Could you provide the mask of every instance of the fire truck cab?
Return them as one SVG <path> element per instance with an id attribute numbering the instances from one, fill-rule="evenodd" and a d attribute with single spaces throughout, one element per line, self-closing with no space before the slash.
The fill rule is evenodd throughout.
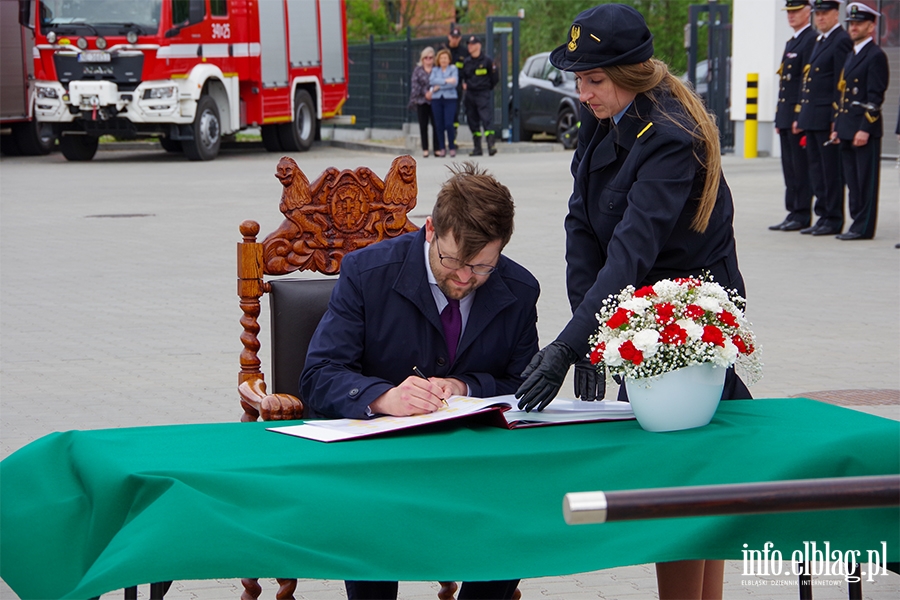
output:
<path id="1" fill-rule="evenodd" d="M 268 151 L 305 151 L 317 136 L 322 119 L 337 118 L 347 97 L 346 14 L 344 0 L 36 0 L 21 0 L 23 17 L 35 31 L 35 115 L 44 127 L 50 127 L 60 140 L 60 149 L 68 160 L 91 160 L 102 135 L 130 138 L 155 137 L 168 152 L 182 152 L 192 160 L 212 160 L 218 153 L 222 139 L 250 126 L 258 126 Z"/>

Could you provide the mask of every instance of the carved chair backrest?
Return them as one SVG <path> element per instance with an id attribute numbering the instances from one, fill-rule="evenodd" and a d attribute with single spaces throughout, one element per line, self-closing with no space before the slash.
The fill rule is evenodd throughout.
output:
<path id="1" fill-rule="evenodd" d="M 367 167 L 341 171 L 332 167 L 327 169 L 311 184 L 293 159 L 284 156 L 278 164 L 275 176 L 283 186 L 280 208 L 285 220 L 261 242 L 255 241 L 261 227 L 254 221 L 244 221 L 239 227 L 244 240 L 238 244 L 238 294 L 240 298 L 243 350 L 240 357 L 241 368 L 238 382 L 244 410 L 243 421 L 255 421 L 260 416 L 256 402 L 267 394 L 258 352 L 260 348 L 258 319 L 262 295 L 271 291 L 273 388 L 272 393 L 297 395 L 299 377 L 310 338 L 325 310 L 335 279 L 278 280 L 266 281 L 264 276 L 279 276 L 298 271 L 311 271 L 331 275 L 339 274 L 341 260 L 346 253 L 418 229 L 406 218 L 417 200 L 416 162 L 407 154 L 394 160 L 384 180 Z"/>

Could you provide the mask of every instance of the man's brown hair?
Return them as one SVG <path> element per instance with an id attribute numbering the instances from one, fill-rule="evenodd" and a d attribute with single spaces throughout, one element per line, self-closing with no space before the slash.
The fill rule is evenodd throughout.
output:
<path id="1" fill-rule="evenodd" d="M 448 167 L 453 175 L 441 186 L 432 214 L 432 220 L 437 238 L 451 231 L 458 248 L 460 256 L 455 257 L 462 261 L 470 260 L 488 244 L 496 240 L 501 240 L 501 249 L 509 242 L 514 228 L 514 205 L 510 191 L 485 170 L 470 162 Z"/>

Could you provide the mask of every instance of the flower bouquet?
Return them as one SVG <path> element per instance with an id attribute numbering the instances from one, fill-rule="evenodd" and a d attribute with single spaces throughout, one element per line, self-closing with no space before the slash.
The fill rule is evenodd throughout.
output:
<path id="1" fill-rule="evenodd" d="M 683 373 L 675 377 L 692 381 L 684 392 L 689 398 L 697 395 L 698 390 L 712 386 L 707 395 L 716 397 L 703 426 L 711 419 L 721 395 L 726 369 L 738 363 L 751 383 L 759 378 L 761 371 L 755 337 L 742 309 L 746 302 L 733 290 L 729 292 L 707 277 L 665 280 L 637 289 L 629 285 L 617 295 L 605 299 L 598 315 L 599 329 L 590 339 L 592 350 L 589 356 L 593 365 L 603 364 L 614 374 L 622 375 L 638 421 L 647 429 L 640 415 L 640 397 L 645 395 L 644 390 L 667 388 L 662 376 L 691 369 L 691 376 Z M 666 409 L 682 414 L 682 422 L 688 417 L 683 408 L 667 405 Z M 668 388 L 664 395 L 671 397 L 672 391 Z"/>

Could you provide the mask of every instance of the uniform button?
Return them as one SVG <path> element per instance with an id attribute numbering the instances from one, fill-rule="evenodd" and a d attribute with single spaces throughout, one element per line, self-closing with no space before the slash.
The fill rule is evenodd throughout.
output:
<path id="1" fill-rule="evenodd" d="M 437 362 L 438 366 L 444 366 L 446 363 L 446 359 L 443 357 L 439 357 L 436 362 Z"/>
<path id="2" fill-rule="evenodd" d="M 353 397 L 359 394 L 359 389 L 357 388 L 353 388 L 349 393 L 350 396 Z"/>

